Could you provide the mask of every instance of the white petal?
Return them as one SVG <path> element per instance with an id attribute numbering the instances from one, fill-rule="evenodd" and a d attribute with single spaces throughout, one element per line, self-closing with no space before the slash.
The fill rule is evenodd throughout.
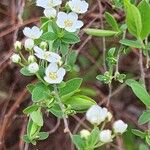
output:
<path id="1" fill-rule="evenodd" d="M 38 58 L 43 59 L 44 59 L 44 51 L 40 48 L 37 46 L 36 47 L 35 45 L 34 50 L 36 53 L 35 54 Z"/>
<path id="2" fill-rule="evenodd" d="M 45 2 L 47 1 L 43 0 L 37 0 L 36 3 L 36 5 L 44 8 L 46 7 L 46 3 Z"/>
<path id="3" fill-rule="evenodd" d="M 79 21 L 76 21 L 75 25 L 77 29 L 79 29 L 84 25 L 82 21 L 78 20 Z"/>
<path id="4" fill-rule="evenodd" d="M 49 62 L 56 63 L 60 61 L 61 57 L 57 54 L 53 52 L 50 52 L 50 55 Z"/>
<path id="5" fill-rule="evenodd" d="M 64 28 L 65 26 L 64 20 L 65 21 L 66 20 L 68 15 L 67 14 L 63 12 L 59 12 L 57 16 L 57 22 L 56 20 L 57 25 L 61 28 Z"/>
<path id="6" fill-rule="evenodd" d="M 50 9 L 45 9 L 44 11 L 44 15 L 48 18 L 55 18 L 56 17 L 56 13 L 57 13 L 55 9 L 53 8 L 48 8 Z"/>
<path id="7" fill-rule="evenodd" d="M 48 77 L 49 75 L 49 73 L 53 72 L 57 72 L 58 70 L 58 65 L 56 63 L 53 63 L 49 64 L 50 65 L 46 68 L 46 72 L 45 72 Z"/>
<path id="8" fill-rule="evenodd" d="M 76 32 L 77 29 L 73 27 L 65 27 L 65 30 L 69 32 Z"/>
<path id="9" fill-rule="evenodd" d="M 63 78 L 66 73 L 66 70 L 63 68 L 59 68 L 59 70 L 57 72 L 58 77 L 62 77 Z"/>
<path id="10" fill-rule="evenodd" d="M 31 29 L 29 27 L 25 27 L 23 31 L 24 35 L 28 37 L 31 35 Z"/>
<path id="11" fill-rule="evenodd" d="M 72 12 L 68 14 L 68 18 L 74 21 L 76 21 L 78 19 L 78 15 L 76 13 Z"/>

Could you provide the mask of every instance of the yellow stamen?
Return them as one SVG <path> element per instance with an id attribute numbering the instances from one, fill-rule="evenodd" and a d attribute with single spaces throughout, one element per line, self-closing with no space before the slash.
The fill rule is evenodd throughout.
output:
<path id="1" fill-rule="evenodd" d="M 49 76 L 52 80 L 56 80 L 57 78 L 57 74 L 55 72 L 51 72 L 50 74 L 49 72 Z"/>
<path id="2" fill-rule="evenodd" d="M 65 20 L 64 22 L 66 27 L 71 27 L 73 25 L 73 21 L 72 21 L 68 19 L 69 20 Z"/>

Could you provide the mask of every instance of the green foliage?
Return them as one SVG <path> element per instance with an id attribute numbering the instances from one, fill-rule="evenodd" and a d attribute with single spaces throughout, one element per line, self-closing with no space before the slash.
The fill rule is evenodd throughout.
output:
<path id="1" fill-rule="evenodd" d="M 100 37 L 104 37 L 117 36 L 115 35 L 119 34 L 119 32 L 108 30 L 104 30 L 98 29 L 86 28 L 88 29 L 84 29 L 85 33 L 89 35 Z"/>
<path id="2" fill-rule="evenodd" d="M 140 117 L 138 121 L 139 124 L 141 125 L 146 123 L 150 121 L 150 111 L 146 110 L 148 111 L 144 111 L 142 115 Z"/>
<path id="3" fill-rule="evenodd" d="M 139 38 L 141 34 L 142 28 L 142 24 L 141 15 L 137 7 L 130 3 L 129 0 L 124 0 L 125 9 L 126 15 L 126 21 L 128 28 L 129 32 L 136 37 Z"/>
<path id="4" fill-rule="evenodd" d="M 120 31 L 116 20 L 115 19 L 110 13 L 106 12 L 105 11 L 105 16 L 106 20 L 110 26 L 111 26 L 114 31 Z"/>
<path id="5" fill-rule="evenodd" d="M 72 96 L 67 100 L 64 102 L 64 104 L 69 105 L 70 105 L 73 110 L 78 111 L 85 111 L 93 105 L 96 104 L 94 100 L 89 97 L 82 95 L 74 95 Z"/>
<path id="6" fill-rule="evenodd" d="M 64 96 L 79 89 L 81 85 L 82 81 L 82 79 L 80 78 L 76 78 L 72 79 L 66 82 L 65 86 L 59 89 L 60 96 Z"/>
<path id="7" fill-rule="evenodd" d="M 132 79 L 128 79 L 126 82 L 127 85 L 131 87 L 134 93 L 146 106 L 150 106 L 150 96 L 144 87 L 138 82 Z"/>
<path id="8" fill-rule="evenodd" d="M 28 67 L 23 67 L 20 71 L 21 74 L 25 76 L 33 76 L 35 74 L 33 74 L 28 71 Z"/>
<path id="9" fill-rule="evenodd" d="M 143 137 L 144 139 L 146 135 L 147 134 L 139 130 L 133 129 L 132 128 L 132 133 L 137 136 L 143 139 Z"/>
<path id="10" fill-rule="evenodd" d="M 37 111 L 33 111 L 30 116 L 31 116 L 32 121 L 38 125 L 39 126 L 43 126 L 43 117 L 41 111 L 38 109 Z"/>
<path id="11" fill-rule="evenodd" d="M 125 39 L 123 39 L 119 41 L 122 45 L 128 46 L 133 48 L 137 48 L 141 49 L 142 47 L 141 43 L 137 40 L 137 41 Z"/>
<path id="12" fill-rule="evenodd" d="M 143 0 L 139 3 L 138 8 L 139 10 L 141 15 L 142 29 L 141 34 L 141 38 L 144 39 L 150 34 L 150 18 L 149 20 L 150 12 L 150 4 L 145 0 Z"/>

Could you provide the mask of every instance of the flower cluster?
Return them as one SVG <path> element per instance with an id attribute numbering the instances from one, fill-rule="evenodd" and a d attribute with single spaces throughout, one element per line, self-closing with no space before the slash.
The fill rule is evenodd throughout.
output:
<path id="1" fill-rule="evenodd" d="M 113 126 L 113 130 L 112 131 L 109 129 L 104 129 L 104 128 L 106 124 L 106 123 L 110 122 L 112 118 L 112 114 L 106 109 L 108 108 L 103 108 L 97 105 L 94 105 L 90 107 L 86 114 L 86 118 L 89 122 L 95 126 L 101 126 L 99 133 L 99 142 L 103 144 L 112 142 L 114 137 L 119 134 L 119 135 L 124 133 L 125 132 L 126 132 L 128 125 L 126 124 L 121 120 L 116 121 L 114 122 L 112 128 Z M 90 131 L 84 129 L 80 131 L 81 138 L 87 139 L 90 135 L 91 134 Z"/>
<path id="2" fill-rule="evenodd" d="M 18 54 L 13 54 L 11 58 L 14 63 L 17 63 L 25 67 L 26 65 L 29 72 L 29 73 L 33 74 L 37 74 L 40 68 L 41 62 L 45 62 L 45 75 L 44 79 L 47 83 L 52 84 L 56 84 L 61 83 L 66 73 L 66 71 L 62 66 L 63 62 L 62 64 L 61 56 L 53 51 L 54 50 L 47 50 L 49 45 L 50 44 L 44 41 L 41 42 L 40 45 L 36 45 L 38 39 L 39 40 L 44 33 L 44 31 L 36 26 L 30 27 L 32 28 L 26 27 L 24 28 L 23 32 L 26 37 L 26 39 L 24 43 L 24 47 L 26 51 L 28 51 L 30 55 L 29 54 L 28 60 L 25 59 L 21 53 L 21 50 L 23 47 L 22 43 L 18 41 L 14 44 L 15 48 L 15 49 Z M 47 18 L 55 22 L 57 26 L 61 29 L 63 29 L 69 32 L 75 32 L 83 26 L 83 22 L 79 20 L 78 19 L 78 14 L 81 14 L 86 12 L 88 8 L 88 4 L 87 2 L 83 0 L 79 0 L 75 1 L 76 0 L 71 0 L 67 2 L 65 7 L 68 8 L 69 6 L 69 13 L 68 10 L 66 14 L 66 12 L 58 11 L 61 4 L 62 4 L 62 0 L 37 0 L 36 3 L 37 6 L 44 8 L 44 13 Z M 46 63 L 48 62 L 49 64 Z"/>

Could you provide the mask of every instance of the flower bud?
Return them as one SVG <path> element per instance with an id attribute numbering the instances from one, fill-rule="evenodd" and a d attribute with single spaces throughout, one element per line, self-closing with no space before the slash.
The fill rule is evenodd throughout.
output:
<path id="1" fill-rule="evenodd" d="M 13 54 L 11 57 L 12 62 L 17 63 L 19 63 L 21 61 L 21 57 L 17 54 Z"/>
<path id="2" fill-rule="evenodd" d="M 89 109 L 86 114 L 86 119 L 92 124 L 98 125 L 104 121 L 105 121 L 106 117 L 107 119 L 107 114 L 108 112 L 106 108 L 103 108 L 97 105 L 94 105 L 90 108 Z"/>
<path id="3" fill-rule="evenodd" d="M 80 131 L 81 138 L 87 139 L 90 135 L 90 132 L 88 130 L 84 129 Z"/>
<path id="4" fill-rule="evenodd" d="M 20 41 L 16 41 L 14 44 L 14 47 L 17 53 L 18 52 L 22 49 L 22 43 Z"/>
<path id="5" fill-rule="evenodd" d="M 112 114 L 109 112 L 108 111 L 107 116 L 108 122 L 110 122 L 112 118 Z"/>
<path id="6" fill-rule="evenodd" d="M 34 47 L 34 41 L 31 39 L 26 39 L 25 41 L 25 45 L 24 45 L 26 50 L 30 50 L 29 51 Z"/>
<path id="7" fill-rule="evenodd" d="M 28 63 L 30 64 L 36 61 L 36 60 L 35 56 L 31 55 L 28 57 Z"/>
<path id="8" fill-rule="evenodd" d="M 44 50 L 46 50 L 48 46 L 49 45 L 45 42 L 41 42 L 40 44 L 40 48 Z"/>
<path id="9" fill-rule="evenodd" d="M 114 132 L 120 134 L 124 134 L 122 133 L 126 132 L 128 125 L 123 122 L 122 120 L 117 120 L 119 121 L 115 121 L 113 125 Z"/>
<path id="10" fill-rule="evenodd" d="M 99 135 L 100 139 L 101 142 L 106 143 L 112 142 L 112 138 L 111 131 L 109 130 L 105 130 L 101 131 Z"/>
<path id="11" fill-rule="evenodd" d="M 31 73 L 35 74 L 39 69 L 39 65 L 35 62 L 33 63 L 31 63 L 28 67 L 28 71 Z"/>

